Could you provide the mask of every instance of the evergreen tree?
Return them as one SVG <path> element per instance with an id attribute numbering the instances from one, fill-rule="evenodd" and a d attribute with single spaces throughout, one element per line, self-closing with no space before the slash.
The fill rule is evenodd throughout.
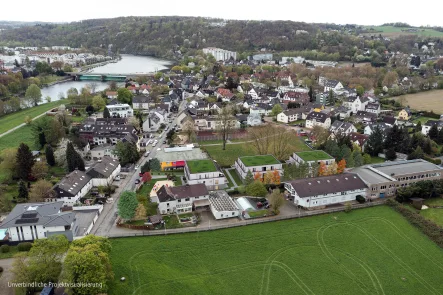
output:
<path id="1" fill-rule="evenodd" d="M 438 133 L 438 135 L 436 139 L 435 138 L 436 143 L 441 144 L 443 144 L 443 127 Z"/>
<path id="2" fill-rule="evenodd" d="M 421 147 L 419 146 L 417 146 L 415 150 L 409 154 L 407 159 L 410 160 L 416 159 L 420 159 L 424 157 L 424 153 Z"/>
<path id="3" fill-rule="evenodd" d="M 254 181 L 254 178 L 252 173 L 249 169 L 245 177 L 244 183 L 246 186 L 250 184 Z"/>
<path id="4" fill-rule="evenodd" d="M 75 151 L 75 166 L 78 170 L 83 171 L 85 171 L 85 166 L 84 161 L 80 154 L 79 153 Z"/>
<path id="5" fill-rule="evenodd" d="M 75 171 L 73 170 L 77 169 L 83 171 L 85 171 L 85 165 L 83 160 L 81 156 L 75 150 L 73 145 L 72 142 L 68 142 L 66 152 L 66 157 L 68 169 L 69 172 Z"/>
<path id="6" fill-rule="evenodd" d="M 438 128 L 436 124 L 434 124 L 430 129 L 428 133 L 429 138 L 432 138 L 430 139 L 435 140 L 438 136 L 439 133 Z"/>
<path id="7" fill-rule="evenodd" d="M 19 183 L 18 196 L 17 201 L 22 202 L 26 202 L 28 199 L 28 189 L 24 181 L 21 180 Z"/>
<path id="8" fill-rule="evenodd" d="M 418 121 L 418 122 L 414 128 L 416 132 L 421 132 L 422 130 L 422 126 L 421 121 Z"/>
<path id="9" fill-rule="evenodd" d="M 364 160 L 362 156 L 360 151 L 354 151 L 353 154 L 352 159 L 353 157 L 354 165 L 355 167 L 359 167 L 363 165 L 364 164 Z"/>
<path id="10" fill-rule="evenodd" d="M 111 118 L 110 113 L 107 107 L 105 107 L 104 110 L 103 114 L 103 118 L 110 118 L 110 116 Z"/>
<path id="11" fill-rule="evenodd" d="M 308 96 L 309 94 L 310 102 L 311 102 L 315 101 L 313 91 L 313 89 L 312 84 L 309 88 Z"/>
<path id="12" fill-rule="evenodd" d="M 346 146 L 342 146 L 343 154 L 343 158 L 346 162 L 346 166 L 349 168 L 351 168 L 355 166 L 353 154 L 354 153 L 350 151 L 352 150 L 350 149 Z"/>
<path id="13" fill-rule="evenodd" d="M 369 137 L 367 143 L 367 152 L 372 156 L 376 156 L 381 152 L 383 151 L 383 133 L 381 129 L 377 126 L 376 126 Z"/>
<path id="14" fill-rule="evenodd" d="M 46 145 L 45 149 L 46 159 L 47 162 L 49 166 L 54 166 L 56 162 L 55 161 L 54 153 L 52 147 L 50 145 Z"/>
<path id="15" fill-rule="evenodd" d="M 31 173 L 32 168 L 34 164 L 34 159 L 31 152 L 29 148 L 26 144 L 22 143 L 21 143 L 18 149 L 16 157 L 18 176 L 20 179 L 24 180 L 28 179 L 28 178 Z"/>
<path id="16" fill-rule="evenodd" d="M 385 156 L 387 160 L 393 161 L 394 160 L 397 158 L 395 150 L 392 146 L 391 148 L 387 149 Z"/>

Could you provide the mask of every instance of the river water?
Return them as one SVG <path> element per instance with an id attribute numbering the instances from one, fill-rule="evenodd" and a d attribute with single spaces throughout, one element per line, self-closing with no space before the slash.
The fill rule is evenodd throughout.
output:
<path id="1" fill-rule="evenodd" d="M 91 73 L 127 74 L 144 73 L 149 73 L 165 69 L 172 63 L 169 61 L 151 57 L 129 55 L 123 54 L 121 60 L 116 63 L 110 63 L 103 66 L 92 69 Z M 43 99 L 48 96 L 50 96 L 52 101 L 59 100 L 61 93 L 65 98 L 68 90 L 73 87 L 77 89 L 80 93 L 81 88 L 85 87 L 92 82 L 94 82 L 96 86 L 96 91 L 101 91 L 105 89 L 109 86 L 109 82 L 89 81 L 68 81 L 70 82 L 65 82 L 46 87 L 41 90 Z M 124 84 L 118 83 L 119 86 Z"/>

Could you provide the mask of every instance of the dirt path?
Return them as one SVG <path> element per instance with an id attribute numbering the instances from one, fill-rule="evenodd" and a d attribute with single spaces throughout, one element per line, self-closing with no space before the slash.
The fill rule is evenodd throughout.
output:
<path id="1" fill-rule="evenodd" d="M 14 295 L 14 289 L 9 287 L 8 286 L 8 282 L 12 282 L 12 275 L 11 270 L 12 266 L 13 258 L 9 258 L 7 259 L 0 259 L 0 265 L 3 269 L 3 273 L 0 277 L 0 295 Z"/>

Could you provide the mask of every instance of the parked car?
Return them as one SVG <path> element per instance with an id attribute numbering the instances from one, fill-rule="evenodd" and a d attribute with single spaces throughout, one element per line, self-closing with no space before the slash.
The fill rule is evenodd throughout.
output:
<path id="1" fill-rule="evenodd" d="M 150 151 L 146 151 L 144 154 L 144 157 L 147 157 L 150 153 Z"/>
<path id="2" fill-rule="evenodd" d="M 135 184 L 139 184 L 140 183 L 140 179 L 136 179 L 135 182 Z"/>
<path id="3" fill-rule="evenodd" d="M 111 204 L 109 203 L 113 203 L 114 199 L 113 201 L 113 198 L 108 198 L 106 201 L 106 203 Z"/>
<path id="4" fill-rule="evenodd" d="M 165 141 L 164 139 L 163 144 L 166 144 L 166 140 Z"/>

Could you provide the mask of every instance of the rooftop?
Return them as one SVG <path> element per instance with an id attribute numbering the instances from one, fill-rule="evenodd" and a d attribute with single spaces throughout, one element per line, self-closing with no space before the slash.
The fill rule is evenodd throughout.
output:
<path id="1" fill-rule="evenodd" d="M 209 198 L 210 205 L 217 211 L 236 211 L 240 209 L 238 207 L 229 195 L 224 191 L 218 191 L 216 192 L 211 194 Z"/>
<path id="2" fill-rule="evenodd" d="M 207 155 L 203 153 L 200 148 L 193 148 L 192 150 L 182 151 L 169 152 L 165 152 L 163 149 L 159 151 L 157 151 L 156 156 L 157 159 L 161 162 L 187 161 L 190 160 L 207 159 Z"/>
<path id="3" fill-rule="evenodd" d="M 409 174 L 437 170 L 441 170 L 441 168 L 436 165 L 421 159 L 416 160 L 403 161 L 391 162 L 387 162 L 380 164 L 372 165 L 372 167 L 387 175 L 393 176 Z"/>
<path id="4" fill-rule="evenodd" d="M 333 157 L 321 150 L 313 150 L 315 151 L 310 151 L 298 152 L 294 153 L 297 155 L 303 160 L 307 162 L 314 161 L 324 160 L 333 159 Z"/>
<path id="5" fill-rule="evenodd" d="M 256 166 L 266 165 L 281 164 L 273 155 L 258 155 L 254 156 L 249 156 L 241 157 L 239 158 L 242 163 L 247 167 Z"/>
<path id="6" fill-rule="evenodd" d="M 204 159 L 206 160 L 196 160 L 186 161 L 186 164 L 191 174 L 197 173 L 201 173 L 214 172 L 218 171 L 213 161 L 208 159 Z"/>
<path id="7" fill-rule="evenodd" d="M 98 209 L 90 209 L 92 210 L 73 211 L 75 212 L 76 222 L 76 231 L 73 236 L 84 236 L 87 231 L 87 230 L 91 224 L 92 224 L 95 217 L 98 213 Z"/>

